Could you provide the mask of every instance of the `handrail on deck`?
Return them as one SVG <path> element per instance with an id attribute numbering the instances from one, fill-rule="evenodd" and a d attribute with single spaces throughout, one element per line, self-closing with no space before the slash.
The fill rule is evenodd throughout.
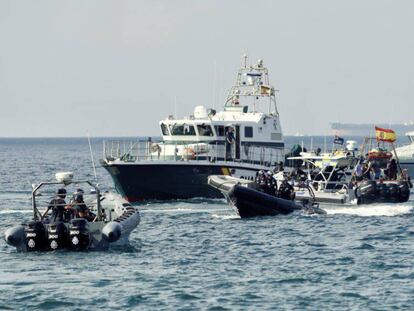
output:
<path id="1" fill-rule="evenodd" d="M 224 142 L 209 143 L 197 142 L 185 144 L 174 144 L 148 140 L 137 140 L 133 141 L 123 140 L 110 140 L 103 142 L 103 158 L 105 162 L 118 161 L 128 162 L 149 161 L 205 161 L 214 162 L 219 161 L 239 163 L 248 163 L 270 167 L 283 160 L 283 152 L 269 147 L 264 147 L 240 145 L 239 156 L 236 158 L 236 148 L 232 145 L 231 152 L 231 156 L 226 153 L 226 147 Z"/>

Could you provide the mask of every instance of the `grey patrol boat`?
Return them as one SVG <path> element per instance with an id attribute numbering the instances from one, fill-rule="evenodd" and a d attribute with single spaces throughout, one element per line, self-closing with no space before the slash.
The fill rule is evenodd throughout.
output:
<path id="1" fill-rule="evenodd" d="M 117 194 L 109 192 L 102 193 L 96 184 L 87 180 L 74 180 L 71 172 L 56 173 L 57 181 L 49 182 L 43 182 L 34 186 L 31 196 L 32 200 L 33 218 L 26 222 L 7 229 L 4 235 L 5 242 L 20 251 L 50 251 L 64 249 L 76 251 L 87 250 L 105 250 L 112 244 L 123 244 L 128 243 L 130 234 L 138 225 L 140 221 L 140 214 L 137 208 Z M 85 204 L 90 215 L 89 219 L 77 217 L 60 221 L 53 221 L 51 216 L 47 212 L 41 213 L 40 208 L 50 209 L 50 203 L 45 206 L 41 205 L 40 201 L 46 201 L 40 190 L 44 190 L 49 187 L 91 187 L 91 194 L 85 196 Z M 65 210 L 65 206 L 70 206 L 75 203 L 64 204 L 56 204 L 52 207 Z"/>

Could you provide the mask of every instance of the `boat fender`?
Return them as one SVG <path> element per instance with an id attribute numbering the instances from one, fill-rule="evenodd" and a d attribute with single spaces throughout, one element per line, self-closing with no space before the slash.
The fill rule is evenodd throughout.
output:
<path id="1" fill-rule="evenodd" d="M 15 226 L 6 230 L 4 236 L 6 243 L 12 246 L 16 247 L 22 244 L 24 240 L 25 236 L 25 227 L 21 225 L 17 226 Z"/>
<path id="2" fill-rule="evenodd" d="M 88 249 L 91 242 L 91 239 L 88 227 L 88 221 L 83 218 L 75 218 L 70 221 L 69 228 L 69 247 L 73 250 L 83 250 Z"/>
<path id="3" fill-rule="evenodd" d="M 110 242 L 114 242 L 118 240 L 120 238 L 122 230 L 122 226 L 117 222 L 110 222 L 104 226 L 102 230 L 102 234 L 105 239 Z"/>

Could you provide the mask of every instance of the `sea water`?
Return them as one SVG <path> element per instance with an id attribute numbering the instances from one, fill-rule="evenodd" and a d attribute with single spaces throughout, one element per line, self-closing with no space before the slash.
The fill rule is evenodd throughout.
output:
<path id="1" fill-rule="evenodd" d="M 194 199 L 185 201 L 153 202 L 140 205 L 142 220 L 139 228 L 131 234 L 130 245 L 111 249 L 105 252 L 78 252 L 20 253 L 0 240 L 0 309 L 20 310 L 97 310 L 137 309 L 142 310 L 189 310 L 193 309 L 216 310 L 280 310 L 382 310 L 399 309 L 410 310 L 414 308 L 414 254 L 413 199 L 404 204 L 379 204 L 347 208 L 331 205 L 323 206 L 328 215 L 305 215 L 300 212 L 285 216 L 239 219 L 223 200 Z M 74 171 L 78 178 L 94 178 L 87 138 L 73 139 L 0 139 L 0 232 L 31 217 L 30 191 L 32 183 L 53 179 L 56 171 Z M 103 188 L 112 189 L 110 176 L 99 166 L 97 172 L 99 182 Z M 101 139 L 92 139 L 95 160 L 101 156 Z M 287 137 L 288 144 L 301 143 L 301 138 Z M 323 145 L 323 137 L 313 143 Z"/>

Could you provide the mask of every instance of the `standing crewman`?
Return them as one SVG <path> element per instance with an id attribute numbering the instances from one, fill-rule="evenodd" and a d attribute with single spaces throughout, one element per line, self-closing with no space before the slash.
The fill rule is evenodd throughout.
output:
<path id="1" fill-rule="evenodd" d="M 391 160 L 387 165 L 386 172 L 388 179 L 392 180 L 396 180 L 397 178 L 397 164 L 395 159 L 391 159 Z"/>
<path id="2" fill-rule="evenodd" d="M 52 208 L 52 212 L 49 218 L 50 223 L 53 223 L 61 221 L 66 221 L 66 212 L 65 214 L 66 209 L 65 208 L 66 204 L 65 200 L 66 196 L 66 190 L 67 189 L 62 188 L 58 189 L 55 196 L 50 202 L 47 209 L 43 215 L 47 215 L 48 211 Z"/>
<path id="3" fill-rule="evenodd" d="M 232 160 L 232 145 L 234 145 L 235 141 L 235 139 L 233 131 L 233 127 L 228 127 L 228 129 L 226 133 L 226 142 L 225 140 L 226 148 L 226 160 Z"/>

